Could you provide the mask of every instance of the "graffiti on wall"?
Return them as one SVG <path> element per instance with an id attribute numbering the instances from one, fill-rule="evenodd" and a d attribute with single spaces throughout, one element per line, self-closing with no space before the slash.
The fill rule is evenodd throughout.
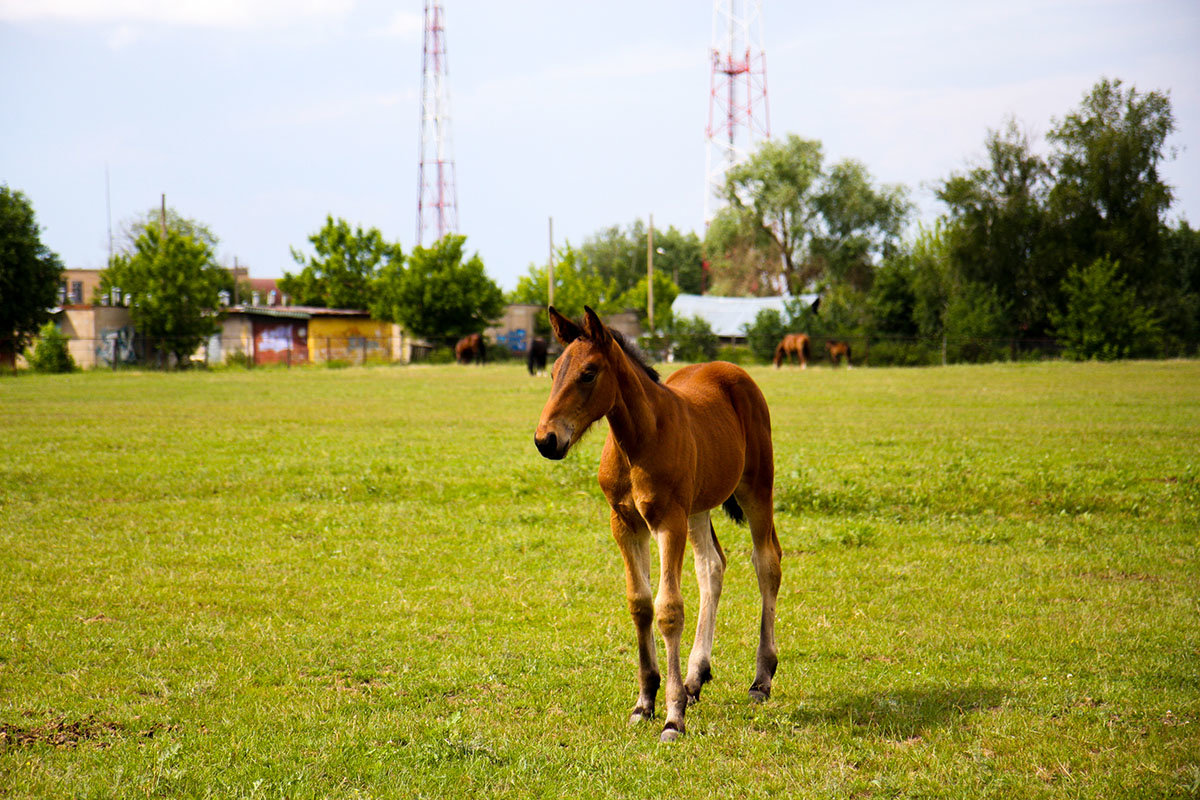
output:
<path id="1" fill-rule="evenodd" d="M 306 363 L 308 359 L 307 342 L 307 323 L 298 321 L 262 320 L 255 319 L 253 324 L 255 364 L 299 364 Z"/>
<path id="2" fill-rule="evenodd" d="M 131 364 L 136 363 L 138 359 L 135 349 L 135 333 L 132 325 L 127 325 L 120 328 L 112 329 L 103 329 L 99 332 L 95 350 L 96 364 L 111 366 L 121 364 Z"/>

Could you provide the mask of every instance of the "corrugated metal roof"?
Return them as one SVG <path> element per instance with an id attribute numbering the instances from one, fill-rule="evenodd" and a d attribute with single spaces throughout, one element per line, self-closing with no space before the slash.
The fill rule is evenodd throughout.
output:
<path id="1" fill-rule="evenodd" d="M 304 319 L 309 319 L 315 316 L 331 316 L 370 317 L 370 311 L 351 309 L 331 309 L 320 307 L 296 306 L 267 306 L 237 305 L 226 308 L 225 313 L 238 313 L 285 318 Z"/>
<path id="2" fill-rule="evenodd" d="M 309 310 L 296 307 L 258 306 L 236 305 L 224 309 L 224 313 L 235 314 L 241 313 L 249 315 L 296 319 L 309 319 L 312 315 Z"/>
<path id="3" fill-rule="evenodd" d="M 706 295 L 679 294 L 672 304 L 672 313 L 677 317 L 699 317 L 707 321 L 716 335 L 722 337 L 745 337 L 744 327 L 753 324 L 761 310 L 772 309 L 785 316 L 785 304 L 794 298 L 788 296 L 766 297 L 726 297 Z M 817 294 L 799 295 L 800 300 L 810 304 L 817 298 Z"/>

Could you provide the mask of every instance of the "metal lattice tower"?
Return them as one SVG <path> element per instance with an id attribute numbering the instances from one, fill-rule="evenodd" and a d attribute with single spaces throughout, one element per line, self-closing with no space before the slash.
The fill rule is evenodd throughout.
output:
<path id="1" fill-rule="evenodd" d="M 712 220 L 726 171 L 731 167 L 743 162 L 757 145 L 770 137 L 761 0 L 714 0 L 711 59 L 712 64 L 709 115 L 707 128 L 706 187 L 704 216 L 706 225 Z"/>
<path id="2" fill-rule="evenodd" d="M 444 13 L 441 2 L 425 2 L 425 21 L 421 110 L 421 127 L 419 173 L 419 193 L 417 215 L 417 244 L 422 244 L 427 230 L 436 233 L 436 239 L 458 231 L 458 214 L 455 184 L 455 170 L 451 145 L 447 63 L 445 40 Z"/>

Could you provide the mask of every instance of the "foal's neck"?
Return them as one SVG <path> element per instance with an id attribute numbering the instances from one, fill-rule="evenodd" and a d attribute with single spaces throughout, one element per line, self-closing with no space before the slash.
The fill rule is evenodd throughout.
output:
<path id="1" fill-rule="evenodd" d="M 641 449 L 653 441 L 658 427 L 658 419 L 666 391 L 662 385 L 656 382 L 627 355 L 622 348 L 614 343 L 611 360 L 618 383 L 617 398 L 612 408 L 606 416 L 616 442 L 629 458 L 634 459 Z"/>

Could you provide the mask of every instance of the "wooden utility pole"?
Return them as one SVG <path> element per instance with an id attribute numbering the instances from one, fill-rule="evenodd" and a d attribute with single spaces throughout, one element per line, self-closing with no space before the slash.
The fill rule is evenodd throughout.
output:
<path id="1" fill-rule="evenodd" d="M 553 232 L 553 219 L 549 216 L 549 248 L 548 271 L 548 306 L 553 306 L 554 302 L 554 255 Z"/>
<path id="2" fill-rule="evenodd" d="M 161 196 L 161 204 L 160 219 L 161 233 L 164 241 L 167 235 L 167 222 L 166 215 L 165 192 Z"/>
<path id="3" fill-rule="evenodd" d="M 653 215 L 649 214 L 649 221 L 647 243 L 647 279 L 648 283 L 647 292 L 647 302 L 648 322 L 651 335 L 655 331 L 654 322 L 653 268 L 653 255 L 654 251 L 653 238 L 654 230 L 653 219 Z"/>

